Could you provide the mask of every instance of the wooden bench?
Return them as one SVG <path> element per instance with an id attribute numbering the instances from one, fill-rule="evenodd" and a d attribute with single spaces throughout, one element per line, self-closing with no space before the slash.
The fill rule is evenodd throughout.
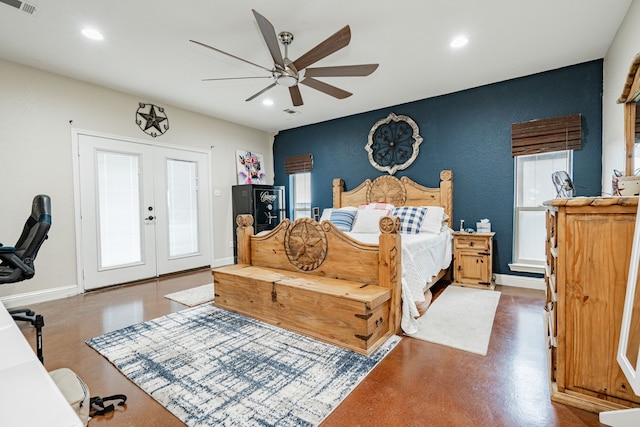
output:
<path id="1" fill-rule="evenodd" d="M 215 296 L 215 305 L 318 339 L 370 356 L 388 337 L 399 331 L 400 313 L 400 253 L 397 218 L 385 217 L 386 227 L 390 232 L 381 234 L 379 245 L 366 245 L 353 240 L 338 230 L 330 222 L 318 223 L 305 217 L 292 223 L 286 219 L 268 234 L 253 236 L 253 218 L 247 214 L 237 217 L 238 230 L 238 264 L 213 269 Z"/>
<path id="2" fill-rule="evenodd" d="M 278 326 L 365 354 L 378 347 L 387 338 L 390 290 L 378 286 L 275 269 L 239 264 L 221 268 L 215 270 L 215 302 L 217 306 L 256 318 Z"/>

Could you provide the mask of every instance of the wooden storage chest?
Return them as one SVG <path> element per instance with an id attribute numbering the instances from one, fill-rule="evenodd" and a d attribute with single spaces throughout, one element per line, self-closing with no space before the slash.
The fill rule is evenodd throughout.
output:
<path id="1" fill-rule="evenodd" d="M 215 304 L 219 307 L 253 317 L 272 324 L 368 355 L 377 349 L 389 336 L 389 308 L 391 292 L 388 288 L 344 280 L 270 268 L 243 264 L 238 264 L 214 269 Z"/>

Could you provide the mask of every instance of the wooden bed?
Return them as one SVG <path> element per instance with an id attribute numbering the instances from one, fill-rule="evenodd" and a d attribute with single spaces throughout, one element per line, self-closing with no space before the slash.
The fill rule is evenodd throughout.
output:
<path id="1" fill-rule="evenodd" d="M 453 214 L 453 174 L 451 170 L 442 170 L 440 174 L 440 187 L 432 188 L 423 186 L 406 177 L 398 179 L 392 176 L 381 176 L 372 181 L 368 179 L 351 191 L 344 191 L 344 181 L 339 178 L 333 179 L 333 208 L 339 208 L 349 206 L 356 206 L 376 202 L 390 203 L 396 206 L 442 206 L 447 216 L 448 227 L 452 228 Z M 447 273 L 447 269 L 443 269 L 432 281 L 433 284 L 438 281 Z"/>
<path id="2" fill-rule="evenodd" d="M 253 235 L 253 218 L 249 215 L 241 215 L 237 217 L 238 264 L 214 269 L 215 304 L 219 307 L 247 315 L 275 325 L 368 355 L 374 351 L 392 335 L 400 332 L 402 290 L 401 285 L 402 265 L 401 258 L 400 220 L 396 217 L 384 216 L 379 220 L 380 233 L 377 245 L 361 243 L 341 231 L 330 221 L 317 222 L 309 218 L 281 222 L 274 230 L 260 235 Z M 333 181 L 333 208 L 379 202 L 392 203 L 396 206 L 442 206 L 448 215 L 449 226 L 452 220 L 452 171 L 445 170 L 440 173 L 440 185 L 436 188 L 424 187 L 405 177 L 382 176 L 374 180 L 367 180 L 353 190 L 345 191 L 343 182 L 340 178 Z"/>

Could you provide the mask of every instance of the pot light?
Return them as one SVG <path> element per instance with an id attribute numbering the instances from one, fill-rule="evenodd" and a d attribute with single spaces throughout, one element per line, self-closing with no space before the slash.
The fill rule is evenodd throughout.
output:
<path id="1" fill-rule="evenodd" d="M 98 30 L 91 28 L 85 28 L 81 31 L 84 36 L 93 40 L 103 40 L 103 36 Z"/>
<path id="2" fill-rule="evenodd" d="M 467 37 L 463 36 L 458 36 L 451 42 L 450 46 L 454 48 L 458 48 L 463 46 L 467 44 L 469 40 L 468 39 Z"/>
<path id="3" fill-rule="evenodd" d="M 268 106 L 272 106 L 274 104 L 273 100 L 269 99 L 264 99 L 262 102 L 263 105 Z"/>

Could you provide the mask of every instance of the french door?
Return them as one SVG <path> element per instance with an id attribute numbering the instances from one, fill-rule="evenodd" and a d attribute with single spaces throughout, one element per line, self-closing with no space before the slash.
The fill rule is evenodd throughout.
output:
<path id="1" fill-rule="evenodd" d="M 78 183 L 80 195 L 80 234 L 83 289 L 91 289 L 138 280 L 211 264 L 209 181 L 209 160 L 208 153 L 131 141 L 117 138 L 78 132 L 76 136 L 78 156 Z"/>

